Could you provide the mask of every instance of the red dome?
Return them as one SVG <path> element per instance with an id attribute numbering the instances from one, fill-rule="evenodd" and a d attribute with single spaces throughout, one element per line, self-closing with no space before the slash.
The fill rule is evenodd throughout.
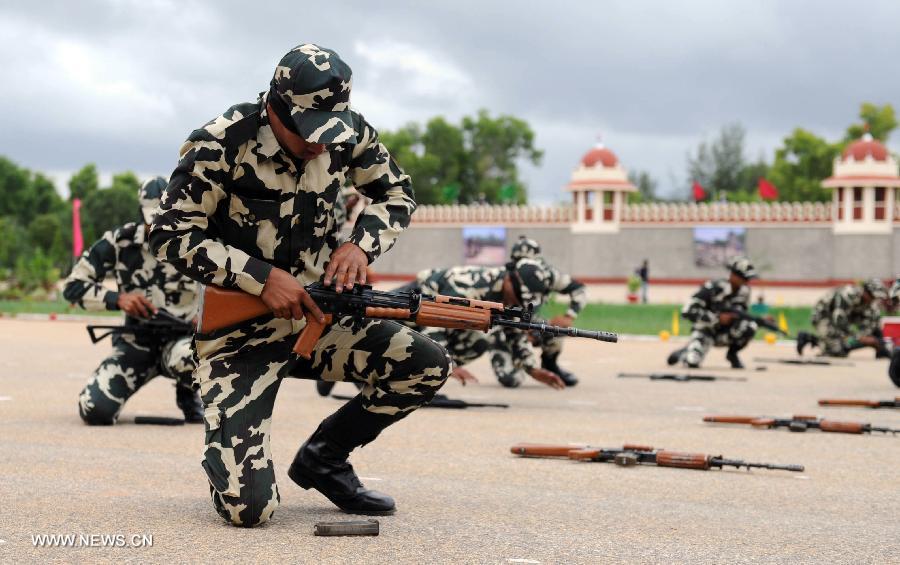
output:
<path id="1" fill-rule="evenodd" d="M 595 147 L 583 156 L 581 161 L 584 166 L 589 167 L 593 167 L 600 163 L 604 167 L 608 168 L 616 166 L 618 160 L 614 153 L 605 148 L 599 147 Z"/>
<path id="2" fill-rule="evenodd" d="M 888 155 L 888 151 L 884 145 L 878 141 L 870 138 L 868 139 L 864 138 L 854 142 L 847 146 L 842 155 L 842 159 L 846 160 L 850 157 L 857 161 L 862 161 L 869 155 L 876 161 L 885 161 Z"/>

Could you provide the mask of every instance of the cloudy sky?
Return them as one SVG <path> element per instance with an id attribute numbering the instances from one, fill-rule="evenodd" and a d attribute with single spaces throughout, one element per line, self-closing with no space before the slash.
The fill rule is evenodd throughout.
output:
<path id="1" fill-rule="evenodd" d="M 495 2 L 490 0 L 441 2 L 299 1 L 260 2 L 140 0 L 8 1 L 0 5 L 0 98 L 6 110 L 0 114 L 0 153 L 29 168 L 51 172 L 59 179 L 92 161 L 105 173 L 131 169 L 144 176 L 173 170 L 181 141 L 192 130 L 236 102 L 249 100 L 265 89 L 279 57 L 297 43 L 314 42 L 337 50 L 354 70 L 353 105 L 381 130 L 442 114 L 453 120 L 482 108 L 525 118 L 537 132 L 537 144 L 547 152 L 542 166 L 524 171 L 533 202 L 555 202 L 580 157 L 600 136 L 628 168 L 649 170 L 667 193 L 682 187 L 687 152 L 728 122 L 740 121 L 748 130 L 748 158 L 771 154 L 784 136 L 797 125 L 835 139 L 855 117 L 861 101 L 900 105 L 900 2 L 749 1 Z"/>

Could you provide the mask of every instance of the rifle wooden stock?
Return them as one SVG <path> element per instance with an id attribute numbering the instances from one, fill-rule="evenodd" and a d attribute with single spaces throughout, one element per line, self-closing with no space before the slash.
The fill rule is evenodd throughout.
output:
<path id="1" fill-rule="evenodd" d="M 858 434 L 862 434 L 865 430 L 865 425 L 857 422 L 845 422 L 825 420 L 820 420 L 819 425 L 820 431 L 827 432 Z"/>
<path id="2" fill-rule="evenodd" d="M 242 291 L 222 288 L 217 286 L 207 285 L 204 289 L 203 294 L 201 316 L 197 329 L 198 333 L 208 333 L 246 321 L 271 312 L 259 296 L 252 295 Z"/>
<path id="3" fill-rule="evenodd" d="M 706 455 L 700 454 L 688 453 L 669 451 L 659 451 L 656 455 L 656 462 L 657 466 L 684 468 L 707 470 L 710 468 L 709 459 Z"/>
<path id="4" fill-rule="evenodd" d="M 878 402 L 865 400 L 843 399 L 822 399 L 817 402 L 822 406 L 852 406 L 875 407 L 879 406 Z"/>
<path id="5" fill-rule="evenodd" d="M 567 457 L 574 460 L 591 460 L 599 456 L 601 452 L 601 449 L 589 448 L 582 449 L 570 449 L 567 453 Z"/>
<path id="6" fill-rule="evenodd" d="M 588 449 L 586 445 L 569 445 L 547 444 L 532 444 L 526 443 L 524 444 L 516 444 L 510 448 L 511 453 L 522 456 L 531 457 L 560 457 L 564 458 L 569 457 L 570 452 Z"/>
<path id="7" fill-rule="evenodd" d="M 746 424 L 752 424 L 761 418 L 750 416 L 705 416 L 703 419 L 704 422 L 721 423 Z"/>

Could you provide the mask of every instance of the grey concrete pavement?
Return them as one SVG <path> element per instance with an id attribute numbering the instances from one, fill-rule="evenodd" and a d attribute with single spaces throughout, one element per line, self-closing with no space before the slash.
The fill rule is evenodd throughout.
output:
<path id="1" fill-rule="evenodd" d="M 382 519 L 378 538 L 316 538 L 312 533 L 316 520 L 349 520 L 318 493 L 301 490 L 285 476 L 296 448 L 339 403 L 316 396 L 311 381 L 289 380 L 282 385 L 274 416 L 273 449 L 282 502 L 268 526 L 249 530 L 229 527 L 213 512 L 201 466 L 202 428 L 135 426 L 134 415 L 177 415 L 171 381 L 156 379 L 129 402 L 115 428 L 87 428 L 77 418 L 76 395 L 109 346 L 90 346 L 82 322 L 5 320 L 0 320 L 0 538 L 0 562 L 158 562 L 447 563 L 714 563 L 731 562 L 898 563 L 900 531 L 900 437 L 768 431 L 701 424 L 703 413 L 778 415 L 810 413 L 900 427 L 900 411 L 819 408 L 817 397 L 893 398 L 899 392 L 885 376 L 886 364 L 864 351 L 852 356 L 853 367 L 804 367 L 770 364 L 768 371 L 742 371 L 748 382 L 676 383 L 614 378 L 618 371 L 661 370 L 671 344 L 645 340 L 608 344 L 570 340 L 562 359 L 582 380 L 578 387 L 557 393 L 535 382 L 515 391 L 499 388 L 482 359 L 471 368 L 482 380 L 480 387 L 449 384 L 444 391 L 452 397 L 512 404 L 511 409 L 422 410 L 386 431 L 380 438 L 351 457 L 365 484 L 395 496 L 399 513 Z M 688 470 L 522 459 L 509 455 L 509 446 L 520 441 L 617 445 L 633 442 L 757 461 L 805 464 L 805 473 Z M 39 534 L 152 534 L 153 547 L 115 548 L 35 548 L 30 537 Z M 754 343 L 745 356 L 792 356 L 789 346 Z M 721 350 L 713 351 L 703 372 L 732 376 Z M 352 386 L 341 384 L 335 392 L 352 393 Z"/>

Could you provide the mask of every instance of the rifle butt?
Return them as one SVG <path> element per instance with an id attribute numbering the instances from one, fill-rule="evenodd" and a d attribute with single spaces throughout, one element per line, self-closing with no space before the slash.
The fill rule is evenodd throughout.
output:
<path id="1" fill-rule="evenodd" d="M 202 295 L 201 311 L 197 328 L 197 333 L 210 333 L 220 329 L 236 325 L 271 312 L 259 296 L 252 295 L 239 290 L 233 290 L 211 285 L 205 285 Z"/>
<path id="2" fill-rule="evenodd" d="M 878 407 L 878 402 L 865 400 L 845 399 L 822 399 L 817 402 L 822 406 L 851 406 L 874 407 Z"/>
<path id="3" fill-rule="evenodd" d="M 529 457 L 553 457 L 568 458 L 571 451 L 584 450 L 588 447 L 582 444 L 571 445 L 547 444 L 534 444 L 524 443 L 515 445 L 510 448 L 511 453 L 522 456 Z"/>

